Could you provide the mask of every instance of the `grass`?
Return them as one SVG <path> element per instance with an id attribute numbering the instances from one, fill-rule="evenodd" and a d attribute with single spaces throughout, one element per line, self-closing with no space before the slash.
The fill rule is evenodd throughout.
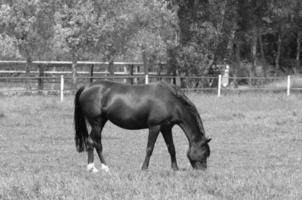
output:
<path id="1" fill-rule="evenodd" d="M 148 171 L 141 171 L 140 167 L 144 157 L 147 137 L 146 130 L 132 131 L 121 129 L 109 123 L 105 126 L 103 143 L 104 147 L 104 154 L 112 174 L 101 172 L 97 174 L 90 174 L 85 171 L 87 155 L 76 153 L 73 138 L 73 97 L 68 97 L 61 104 L 58 97 L 47 96 L 0 97 L 0 199 L 302 199 L 302 96 L 298 94 L 287 97 L 283 94 L 259 94 L 230 95 L 219 98 L 211 95 L 191 94 L 189 96 L 197 106 L 203 120 L 207 135 L 213 139 L 210 144 L 211 150 L 211 156 L 209 160 L 209 168 L 205 172 L 192 170 L 185 155 L 188 145 L 185 136 L 177 126 L 173 129 L 178 161 L 181 170 L 177 172 L 170 170 L 170 159 L 162 137 L 158 138 Z M 96 159 L 96 166 L 99 167 L 99 161 Z"/>

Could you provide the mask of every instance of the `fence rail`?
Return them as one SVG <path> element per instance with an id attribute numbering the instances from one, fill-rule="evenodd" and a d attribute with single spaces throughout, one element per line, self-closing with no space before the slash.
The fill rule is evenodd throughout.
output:
<path id="1" fill-rule="evenodd" d="M 72 63 L 72 61 L 33 61 L 30 63 L 35 64 L 44 64 L 49 65 L 47 64 L 56 65 L 71 65 Z M 92 61 L 77 61 L 77 64 L 83 65 L 81 64 L 88 65 L 94 65 L 92 64 L 99 65 L 108 65 L 109 63 L 110 62 Z M 28 63 L 24 60 L 15 61 L 11 60 L 0 60 L 0 64 L 25 64 Z M 115 65 L 143 65 L 143 63 L 141 62 L 114 62 Z"/>
<path id="2" fill-rule="evenodd" d="M 189 91 L 194 91 L 216 93 L 218 97 L 231 92 L 259 91 L 266 92 L 281 92 L 289 96 L 293 92 L 302 92 L 302 77 L 293 76 L 281 77 L 269 77 L 271 78 L 258 77 L 253 78 L 247 77 L 243 77 L 229 78 L 229 83 L 227 87 L 223 86 L 222 81 L 223 77 L 220 75 L 217 77 L 203 77 L 193 76 L 187 77 L 167 76 L 147 74 L 146 75 L 140 74 L 135 75 L 124 75 L 104 76 L 98 77 L 80 76 L 77 78 L 78 86 L 90 83 L 91 82 L 105 79 L 130 84 L 147 84 L 158 81 L 165 81 L 169 83 L 176 84 L 180 86 L 182 90 Z M 28 92 L 33 93 L 50 93 L 59 94 L 62 102 L 65 94 L 73 93 L 75 91 L 72 78 L 64 75 L 59 76 L 47 77 L 0 77 L 0 93 L 5 94 L 12 94 Z M 237 85 L 233 84 L 236 80 Z"/>

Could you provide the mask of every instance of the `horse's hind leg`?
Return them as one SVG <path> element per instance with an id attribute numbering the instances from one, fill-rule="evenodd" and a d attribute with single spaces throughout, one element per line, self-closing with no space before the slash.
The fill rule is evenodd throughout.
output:
<path id="1" fill-rule="evenodd" d="M 99 157 L 101 163 L 101 167 L 104 171 L 108 172 L 109 170 L 108 165 L 107 167 L 106 162 L 104 158 L 102 153 L 103 149 L 102 142 L 102 131 L 104 126 L 107 121 L 107 119 L 103 118 L 99 118 L 93 123 L 92 124 L 92 128 L 90 136 L 93 142 L 93 146 L 94 146 Z M 92 159 L 93 157 L 93 150 L 92 152 Z M 89 158 L 89 153 L 88 155 L 88 160 Z M 89 159 L 88 162 L 89 164 Z M 92 160 L 93 162 L 93 159 Z"/>
<path id="2" fill-rule="evenodd" d="M 87 152 L 88 156 L 88 160 L 87 171 L 92 172 L 98 172 L 98 171 L 94 164 L 94 151 L 93 153 L 94 147 L 94 143 L 91 137 L 89 136 L 86 140 Z"/>
<path id="3" fill-rule="evenodd" d="M 149 164 L 150 158 L 152 154 L 154 147 L 156 141 L 160 130 L 160 126 L 153 126 L 155 127 L 150 127 L 149 130 L 148 141 L 147 145 L 146 154 L 144 162 L 142 166 L 142 170 L 146 170 L 148 168 Z"/>
<path id="4" fill-rule="evenodd" d="M 164 127 L 161 131 L 163 136 L 169 152 L 171 159 L 171 166 L 173 170 L 177 170 L 179 169 L 177 164 L 175 148 L 173 140 L 172 131 L 172 130 L 173 129 L 169 128 L 164 129 Z"/>

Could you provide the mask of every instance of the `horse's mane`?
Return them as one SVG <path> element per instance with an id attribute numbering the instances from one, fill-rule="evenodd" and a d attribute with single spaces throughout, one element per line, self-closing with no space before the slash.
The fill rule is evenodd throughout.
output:
<path id="1" fill-rule="evenodd" d="M 174 85 L 166 83 L 166 82 L 161 81 L 159 84 L 161 86 L 166 88 L 175 96 L 186 106 L 189 111 L 193 116 L 193 118 L 198 126 L 200 131 L 201 131 L 204 136 L 205 134 L 204 128 L 202 122 L 202 121 L 196 107 L 195 106 L 189 98 L 185 95 L 183 91 L 180 90 L 180 88 Z"/>

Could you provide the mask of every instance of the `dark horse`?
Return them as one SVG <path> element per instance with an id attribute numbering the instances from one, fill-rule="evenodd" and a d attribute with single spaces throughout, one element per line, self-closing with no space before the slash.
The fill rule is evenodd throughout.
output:
<path id="1" fill-rule="evenodd" d="M 162 82 L 146 85 L 137 85 L 133 86 L 107 81 L 101 81 L 86 87 L 82 87 L 76 92 L 74 117 L 75 127 L 75 142 L 78 153 L 87 150 L 88 154 L 88 164 L 87 169 L 90 171 L 97 171 L 93 163 L 93 151 L 95 147 L 102 164 L 102 168 L 109 170 L 102 154 L 102 138 L 101 133 L 105 123 L 109 120 L 116 125 L 123 128 L 132 130 L 149 128 L 149 132 L 145 159 L 141 169 L 147 169 L 152 152 L 157 138 L 160 132 L 161 132 L 171 157 L 171 166 L 174 171 L 178 169 L 174 144 L 172 134 L 172 127 L 176 124 L 180 126 L 184 132 L 189 142 L 189 148 L 187 156 L 191 164 L 194 169 L 205 169 L 207 166 L 207 159 L 210 154 L 210 149 L 208 143 L 211 139 L 206 138 L 205 133 L 201 119 L 196 108 L 190 100 L 179 89 L 172 85 Z M 87 124 L 90 124 L 91 129 L 91 133 L 88 135 Z"/>

